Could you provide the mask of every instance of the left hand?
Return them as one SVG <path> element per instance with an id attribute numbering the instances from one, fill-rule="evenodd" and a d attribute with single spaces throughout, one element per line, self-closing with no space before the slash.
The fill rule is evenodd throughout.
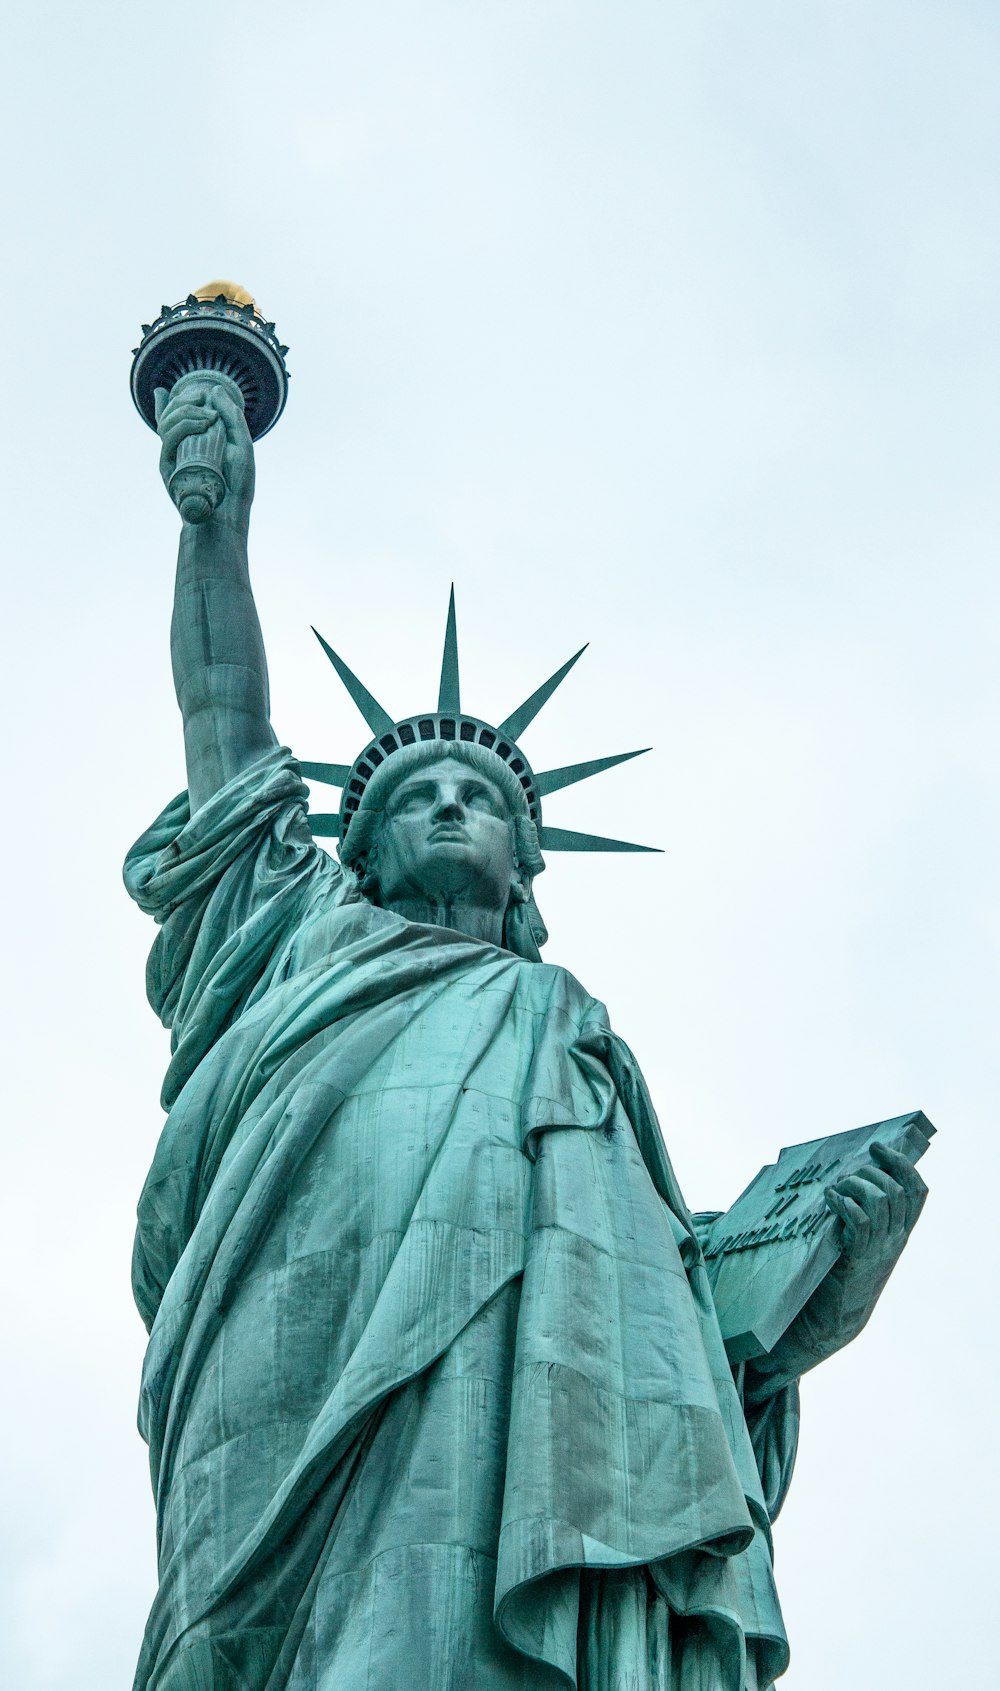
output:
<path id="1" fill-rule="evenodd" d="M 928 1190 L 916 1168 L 903 1154 L 876 1141 L 870 1147 L 871 1161 L 854 1174 L 846 1177 L 825 1190 L 828 1206 L 842 1222 L 842 1262 L 846 1273 L 862 1275 L 868 1279 L 886 1277 L 897 1260 L 920 1213 Z"/>
<path id="2" fill-rule="evenodd" d="M 913 1164 L 901 1153 L 873 1141 L 868 1164 L 826 1189 L 827 1205 L 841 1223 L 841 1255 L 769 1355 L 749 1363 L 745 1386 L 749 1401 L 765 1399 L 853 1340 L 866 1324 L 919 1215 L 928 1189 Z"/>
<path id="3" fill-rule="evenodd" d="M 841 1220 L 841 1257 L 830 1272 L 816 1297 L 813 1315 L 820 1315 L 819 1305 L 823 1304 L 824 1326 L 836 1327 L 825 1334 L 830 1349 L 839 1348 L 855 1337 L 866 1324 L 921 1212 L 928 1191 L 925 1182 L 907 1156 L 876 1141 L 870 1146 L 870 1163 L 828 1188 L 825 1195 L 830 1211 Z"/>

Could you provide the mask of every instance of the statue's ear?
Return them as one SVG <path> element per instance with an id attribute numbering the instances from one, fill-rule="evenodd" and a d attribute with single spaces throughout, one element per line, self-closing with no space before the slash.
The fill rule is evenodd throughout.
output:
<path id="1" fill-rule="evenodd" d="M 520 866 L 515 864 L 511 877 L 509 904 L 520 905 L 527 903 L 531 896 L 531 879 Z"/>
<path id="2" fill-rule="evenodd" d="M 367 857 L 358 860 L 355 866 L 360 887 L 363 894 L 373 902 L 378 902 L 378 896 L 379 886 L 377 873 L 374 865 Z"/>

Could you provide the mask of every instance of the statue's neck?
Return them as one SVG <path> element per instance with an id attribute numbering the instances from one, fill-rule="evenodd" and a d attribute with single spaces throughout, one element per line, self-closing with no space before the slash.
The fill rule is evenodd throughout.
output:
<path id="1" fill-rule="evenodd" d="M 480 940 L 498 947 L 502 946 L 503 924 L 503 912 L 457 898 L 452 899 L 418 896 L 394 901 L 388 908 L 410 921 L 452 929 L 476 940 Z"/>

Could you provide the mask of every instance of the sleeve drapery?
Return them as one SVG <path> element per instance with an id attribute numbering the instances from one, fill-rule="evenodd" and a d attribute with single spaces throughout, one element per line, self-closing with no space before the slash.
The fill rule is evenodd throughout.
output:
<path id="1" fill-rule="evenodd" d="M 312 840 L 305 811 L 306 789 L 288 749 L 275 748 L 233 779 L 191 818 L 187 793 L 173 800 L 130 850 L 124 868 L 125 886 L 138 905 L 161 926 L 147 964 L 147 992 L 152 1008 L 171 1031 L 172 1059 L 163 1088 L 163 1105 L 168 1108 L 209 1048 L 272 977 L 288 941 L 310 916 L 345 895 L 344 876 L 338 864 Z"/>

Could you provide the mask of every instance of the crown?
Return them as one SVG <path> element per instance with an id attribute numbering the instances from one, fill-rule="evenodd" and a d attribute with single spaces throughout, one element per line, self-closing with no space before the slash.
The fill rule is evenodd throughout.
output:
<path id="1" fill-rule="evenodd" d="M 454 587 L 449 600 L 437 711 L 394 720 L 314 627 L 313 631 L 346 689 L 371 729 L 373 738 L 351 765 L 301 761 L 300 767 L 304 778 L 343 789 L 340 813 L 309 813 L 313 835 L 345 840 L 367 785 L 376 769 L 404 747 L 428 742 L 459 743 L 481 746 L 503 761 L 519 782 L 543 851 L 648 852 L 660 849 L 587 833 L 548 826 L 542 822 L 541 798 L 636 757 L 652 748 L 643 748 L 536 773 L 517 742 L 587 648 L 583 646 L 496 727 L 461 708 Z"/>

